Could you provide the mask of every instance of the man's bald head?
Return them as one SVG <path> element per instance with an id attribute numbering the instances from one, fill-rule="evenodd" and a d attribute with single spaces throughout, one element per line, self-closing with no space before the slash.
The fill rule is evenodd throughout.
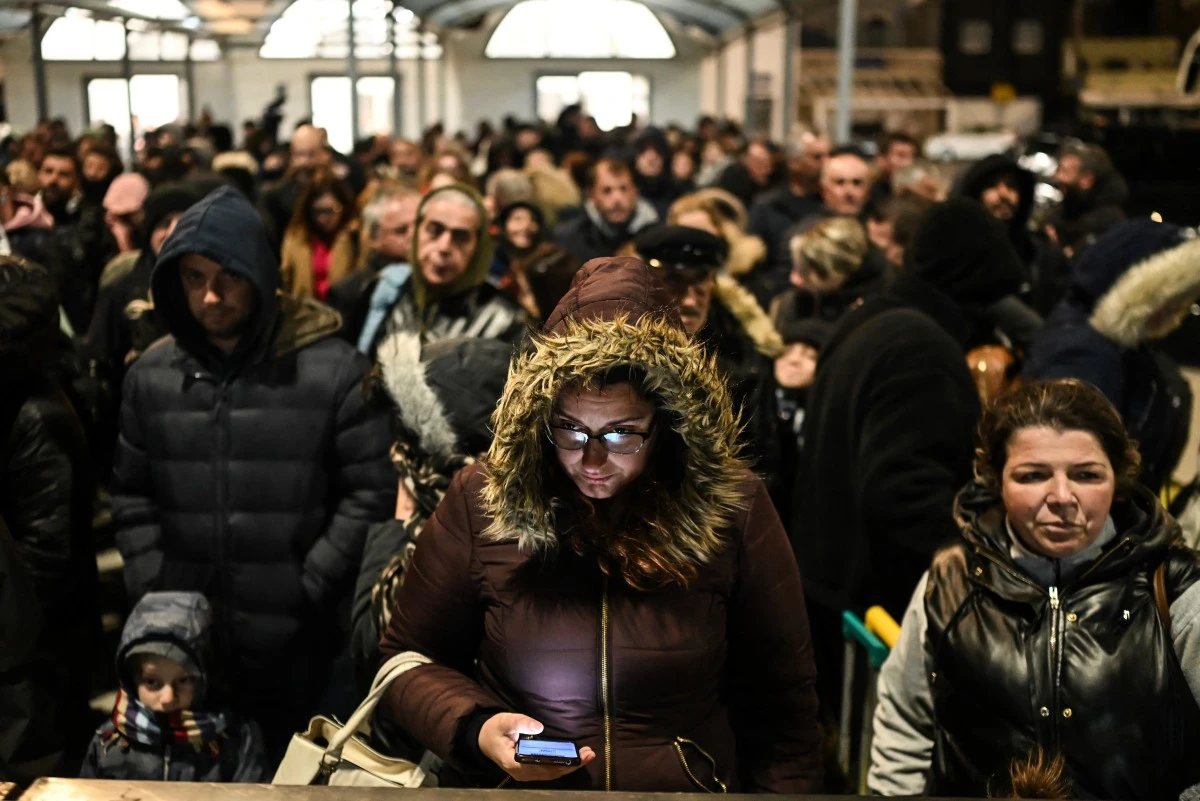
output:
<path id="1" fill-rule="evenodd" d="M 328 154 L 326 134 L 324 129 L 308 124 L 297 127 L 293 135 L 289 146 L 290 154 L 290 167 L 293 172 L 309 173 L 317 167 L 328 162 Z"/>

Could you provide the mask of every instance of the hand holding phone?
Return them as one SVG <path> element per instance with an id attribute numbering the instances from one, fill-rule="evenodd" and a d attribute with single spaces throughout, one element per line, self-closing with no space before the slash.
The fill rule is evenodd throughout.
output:
<path id="1" fill-rule="evenodd" d="M 556 780 L 591 762 L 597 756 L 590 747 L 577 748 L 573 742 L 528 736 L 542 734 L 544 727 L 540 722 L 527 716 L 513 713 L 500 713 L 488 719 L 480 730 L 478 745 L 483 753 L 516 781 L 526 782 L 533 781 L 543 782 Z M 518 747 L 525 752 L 518 758 Z"/>
<path id="2" fill-rule="evenodd" d="M 515 761 L 524 764 L 552 765 L 567 767 L 580 767 L 582 763 L 576 744 L 570 741 L 548 738 L 541 735 L 520 734 L 516 746 Z"/>

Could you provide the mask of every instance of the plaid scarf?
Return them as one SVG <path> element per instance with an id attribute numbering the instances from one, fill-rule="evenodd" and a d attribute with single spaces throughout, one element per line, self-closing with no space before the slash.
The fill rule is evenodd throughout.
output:
<path id="1" fill-rule="evenodd" d="M 404 521 L 406 543 L 402 551 L 394 556 L 382 572 L 371 593 L 372 613 L 379 633 L 387 630 L 406 571 L 416 547 L 416 541 L 428 519 L 438 507 L 457 471 L 477 461 L 473 456 L 456 454 L 440 457 L 432 457 L 424 453 L 407 430 L 401 427 L 391 451 L 393 465 L 414 501 L 415 510 L 408 520 Z"/>
<path id="2" fill-rule="evenodd" d="M 226 721 L 224 715 L 182 710 L 169 713 L 155 713 L 139 701 L 128 696 L 123 689 L 118 689 L 111 720 L 113 731 L 110 739 L 122 737 L 129 742 L 157 749 L 169 745 L 189 745 L 198 753 L 208 753 L 214 757 L 220 754 L 220 741 L 225 738 Z"/>

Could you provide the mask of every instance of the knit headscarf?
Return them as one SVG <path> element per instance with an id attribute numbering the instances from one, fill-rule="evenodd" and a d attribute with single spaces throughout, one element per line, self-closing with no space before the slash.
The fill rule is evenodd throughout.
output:
<path id="1" fill-rule="evenodd" d="M 461 184 L 452 184 L 434 190 L 427 194 L 418 208 L 416 230 L 413 237 L 411 256 L 411 262 L 413 266 L 412 285 L 413 300 L 419 314 L 423 316 L 431 293 L 422 276 L 419 258 L 421 228 L 428 205 L 443 194 L 452 193 L 464 196 L 474 204 L 478 214 L 477 241 L 476 248 L 464 273 L 440 294 L 452 296 L 481 285 L 487 280 L 489 266 L 494 253 L 494 243 L 489 231 L 488 213 L 478 192 L 471 187 Z"/>

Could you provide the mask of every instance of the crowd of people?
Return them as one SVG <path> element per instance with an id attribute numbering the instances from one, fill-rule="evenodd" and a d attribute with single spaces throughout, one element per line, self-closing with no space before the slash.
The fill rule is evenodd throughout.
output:
<path id="1" fill-rule="evenodd" d="M 1200 558 L 1164 505 L 1188 435 L 1192 396 L 1158 341 L 1177 329 L 1200 295 L 1200 240 L 1190 228 L 1123 215 L 1127 187 L 1100 147 L 1075 143 L 1058 155 L 1059 205 L 1035 203 L 1036 176 L 1004 154 L 953 171 L 921 160 L 919 140 L 901 131 L 882 133 L 871 153 L 806 132 L 779 144 L 705 117 L 691 130 L 634 126 L 605 132 L 577 105 L 553 123 L 481 123 L 474 138 L 432 127 L 419 142 L 373 135 L 340 154 L 307 122 L 281 142 L 277 109 L 234 134 L 208 117 L 145 134 L 125 165 L 110 127 L 72 138 L 59 120 L 3 143 L 0 207 L 0 781 L 56 775 L 185 781 L 269 782 L 292 737 L 316 713 L 347 718 L 386 660 L 417 659 L 385 693 L 373 735 L 379 751 L 414 760 L 436 755 L 440 785 L 494 787 L 513 780 L 569 789 L 822 793 L 848 789 L 823 756 L 841 717 L 843 611 L 881 605 L 904 625 L 880 677 L 869 787 L 882 795 L 1029 793 L 1021 778 L 1038 765 L 1049 797 L 1166 798 L 1200 784 Z M 116 653 L 102 653 L 96 534 L 109 521 L 121 557 L 129 611 Z M 545 733 L 580 744 L 579 766 L 532 765 L 514 758 L 520 737 Z M 87 702 L 106 682 L 119 689 L 99 728 Z M 97 683 L 93 661 L 116 661 Z"/>

